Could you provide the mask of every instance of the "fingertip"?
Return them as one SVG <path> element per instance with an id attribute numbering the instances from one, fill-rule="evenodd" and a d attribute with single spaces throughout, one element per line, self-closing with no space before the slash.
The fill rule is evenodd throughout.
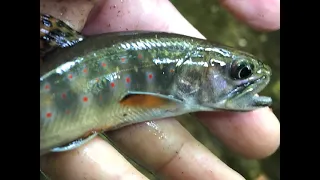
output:
<path id="1" fill-rule="evenodd" d="M 272 31 L 280 29 L 280 0 L 258 0 L 260 1 L 252 0 L 244 0 L 240 1 L 232 0 L 220 0 L 221 3 L 223 7 L 224 7 L 232 13 L 236 18 L 240 20 L 257 30 L 264 31 Z"/>
<path id="2" fill-rule="evenodd" d="M 254 159 L 259 159 L 264 158 L 274 153 L 278 148 L 280 144 L 280 124 L 278 120 L 274 114 L 267 108 L 245 113 L 231 113 L 227 112 L 215 113 L 198 113 L 201 122 L 207 126 L 214 135 L 218 138 L 227 146 L 232 150 L 237 153 L 247 158 Z"/>

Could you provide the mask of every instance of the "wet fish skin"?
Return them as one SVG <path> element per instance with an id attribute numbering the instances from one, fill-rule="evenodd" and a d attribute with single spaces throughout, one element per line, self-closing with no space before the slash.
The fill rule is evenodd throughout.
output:
<path id="1" fill-rule="evenodd" d="M 253 96 L 260 91 L 268 84 L 271 74 L 271 69 L 251 55 L 235 49 L 215 44 L 204 40 L 171 33 L 157 32 L 120 32 L 118 33 L 110 33 L 89 37 L 71 47 L 58 49 L 45 58 L 40 70 L 40 148 L 41 154 L 47 153 L 50 149 L 73 141 L 92 131 L 113 130 L 134 123 L 174 116 L 199 111 L 231 110 L 242 111 L 247 111 L 269 105 L 272 101 L 265 97 Z M 242 65 L 251 68 L 252 74 L 246 78 L 236 79 L 230 74 Z M 137 99 L 142 101 L 121 104 L 122 100 L 136 98 L 138 94 L 142 94 Z M 266 102 L 261 102 L 264 97 Z"/>

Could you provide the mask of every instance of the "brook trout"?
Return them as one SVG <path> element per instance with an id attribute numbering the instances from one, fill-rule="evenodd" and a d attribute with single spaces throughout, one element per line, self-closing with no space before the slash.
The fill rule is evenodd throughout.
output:
<path id="1" fill-rule="evenodd" d="M 70 150 L 79 147 L 94 137 L 100 132 L 117 129 L 130 124 L 180 115 L 193 112 L 226 110 L 237 111 L 250 111 L 262 107 L 269 106 L 272 102 L 271 98 L 257 95 L 268 83 L 271 75 L 271 69 L 252 55 L 226 46 L 218 45 L 209 41 L 177 34 L 162 32 L 141 32 L 143 31 L 109 33 L 86 37 L 73 30 L 63 22 L 48 15 L 40 14 L 40 56 L 44 58 L 40 68 L 40 155 L 50 152 L 58 152 Z"/>

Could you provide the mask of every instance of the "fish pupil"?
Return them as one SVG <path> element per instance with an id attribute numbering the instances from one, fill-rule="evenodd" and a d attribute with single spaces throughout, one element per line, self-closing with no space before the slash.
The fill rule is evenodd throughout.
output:
<path id="1" fill-rule="evenodd" d="M 238 63 L 234 65 L 233 66 L 231 70 L 231 77 L 235 79 L 243 79 L 247 78 L 252 75 L 253 71 L 253 66 L 249 64 L 242 62 L 240 63 Z"/>
<path id="2" fill-rule="evenodd" d="M 240 68 L 242 69 L 239 69 L 238 77 L 242 79 L 247 77 L 251 75 L 251 69 L 249 67 L 245 66 L 243 67 Z"/>

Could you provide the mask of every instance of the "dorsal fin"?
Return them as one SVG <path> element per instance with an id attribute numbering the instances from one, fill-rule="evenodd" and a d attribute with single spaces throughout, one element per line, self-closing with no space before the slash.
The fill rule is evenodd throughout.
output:
<path id="1" fill-rule="evenodd" d="M 44 57 L 47 53 L 55 49 L 56 48 L 63 48 L 72 46 L 81 41 L 85 38 L 85 37 L 78 32 L 72 29 L 72 28 L 62 21 L 52 16 L 45 14 L 41 14 L 40 12 L 40 58 Z"/>

